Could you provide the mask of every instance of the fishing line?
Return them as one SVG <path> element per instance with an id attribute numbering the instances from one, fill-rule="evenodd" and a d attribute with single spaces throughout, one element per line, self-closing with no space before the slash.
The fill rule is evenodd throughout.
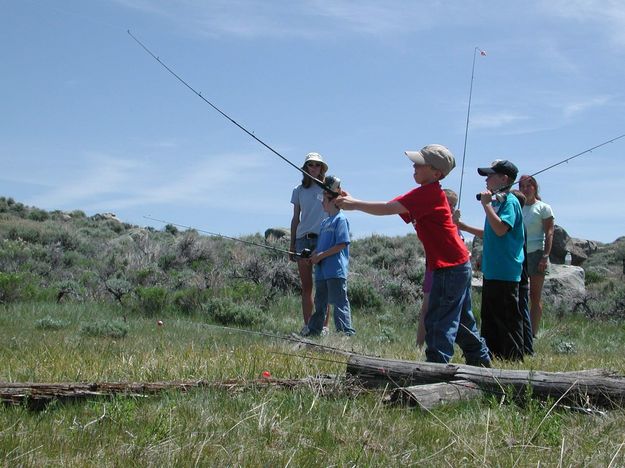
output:
<path id="1" fill-rule="evenodd" d="M 350 355 L 357 354 L 339 348 L 305 341 L 298 337 L 294 337 L 266 332 L 257 331 L 210 324 L 202 324 L 207 327 L 221 329 L 227 331 L 238 333 L 248 334 L 272 338 L 289 342 L 301 344 L 302 343 L 309 344 L 315 347 L 346 355 Z M 366 356 L 370 358 L 374 356 Z"/>
<path id="2" fill-rule="evenodd" d="M 340 348 L 304 341 L 297 337 L 292 337 L 270 333 L 229 327 L 210 324 L 202 324 L 206 327 L 216 328 L 232 332 L 262 336 L 299 344 L 303 343 L 314 347 L 329 350 L 347 356 L 361 356 L 376 359 L 385 359 L 378 356 L 368 355 L 347 351 Z M 391 375 L 392 370 L 385 366 L 381 362 L 381 365 L 365 364 L 358 364 L 362 369 L 369 370 L 376 373 L 380 372 L 394 387 L 399 389 L 404 388 Z M 488 395 L 503 396 L 508 394 L 494 375 L 495 369 L 483 369 L 487 372 L 493 372 L 492 376 L 500 390 L 495 389 L 495 385 L 486 383 L 482 385 L 478 382 L 472 382 L 472 384 L 477 385 L 481 391 Z M 334 359 L 280 352 L 270 352 L 276 354 L 297 357 L 303 359 L 323 361 L 331 363 L 348 365 L 349 362 Z M 558 404 L 555 406 L 570 410 L 578 411 L 588 414 L 593 414 L 594 409 Z M 445 383 L 455 386 L 473 388 L 472 386 L 460 383 L 459 381 L 449 380 L 451 381 L 435 382 L 432 383 Z M 450 363 L 447 365 L 454 365 Z"/>
<path id="3" fill-rule="evenodd" d="M 464 143 L 462 160 L 460 184 L 458 198 L 458 209 L 460 209 L 460 205 L 462 197 L 462 192 L 463 182 L 465 163 L 467 143 L 470 116 L 472 97 L 472 92 L 474 79 L 474 75 L 477 52 L 479 51 L 481 56 L 485 56 L 486 54 L 483 50 L 476 46 L 474 50 L 471 76 L 469 97 L 468 104 L 466 121 Z"/>
<path id="4" fill-rule="evenodd" d="M 212 108 L 252 138 L 300 172 L 314 181 L 318 185 L 336 197 L 340 194 L 333 190 L 326 184 L 320 180 L 312 176 L 289 160 L 272 147 L 259 138 L 236 121 L 214 104 L 206 98 L 198 91 L 194 88 L 156 55 L 142 42 L 128 30 L 126 31 L 134 41 L 148 54 L 155 60 L 180 82 Z"/>
<path id="5" fill-rule="evenodd" d="M 534 177 L 539 174 L 543 173 L 553 168 L 585 154 L 591 152 L 596 149 L 618 140 L 625 137 L 625 133 L 587 149 L 574 155 L 564 159 L 549 166 L 534 173 L 529 175 L 529 177 Z M 496 196 L 502 192 L 509 190 L 512 187 L 520 182 L 520 180 L 508 185 L 492 191 L 492 195 Z M 481 193 L 476 195 L 477 200 L 481 200 Z"/>
<path id="6" fill-rule="evenodd" d="M 142 216 L 146 219 L 187 229 L 190 229 L 210 235 L 219 237 L 254 246 L 260 247 L 282 253 L 298 256 L 302 258 L 308 258 L 311 253 L 310 249 L 305 249 L 299 253 L 284 249 L 277 248 L 269 245 L 263 244 L 232 237 L 221 234 L 208 231 L 193 227 L 151 217 L 152 216 Z"/>

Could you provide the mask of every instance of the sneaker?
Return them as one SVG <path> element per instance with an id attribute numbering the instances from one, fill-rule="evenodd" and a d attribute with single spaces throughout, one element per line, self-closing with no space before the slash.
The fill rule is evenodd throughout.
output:
<path id="1" fill-rule="evenodd" d="M 308 325 L 305 324 L 302 328 L 299 334 L 301 335 L 299 336 L 305 337 L 310 335 L 310 330 L 308 326 Z"/>
<path id="2" fill-rule="evenodd" d="M 325 326 L 322 328 L 321 335 L 321 336 L 325 336 L 329 335 L 330 332 L 329 327 Z"/>

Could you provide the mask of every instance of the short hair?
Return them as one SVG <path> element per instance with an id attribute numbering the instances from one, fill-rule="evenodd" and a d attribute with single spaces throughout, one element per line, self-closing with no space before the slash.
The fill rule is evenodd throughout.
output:
<path id="1" fill-rule="evenodd" d="M 443 189 L 444 192 L 447 198 L 450 208 L 455 208 L 458 202 L 458 196 L 456 192 L 450 189 L 445 188 L 447 189 Z"/>
<path id="2" fill-rule="evenodd" d="M 526 197 L 520 190 L 514 189 L 510 191 L 518 200 L 522 208 L 525 206 L 526 202 Z"/>

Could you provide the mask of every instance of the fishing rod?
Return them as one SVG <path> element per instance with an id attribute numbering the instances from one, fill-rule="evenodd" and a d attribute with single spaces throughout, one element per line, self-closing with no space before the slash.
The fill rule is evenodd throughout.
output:
<path id="1" fill-rule="evenodd" d="M 254 242 L 228 236 L 200 229 L 190 226 L 179 224 L 168 221 L 155 218 L 148 216 L 142 216 L 146 219 L 187 229 L 191 229 L 210 235 L 231 240 L 242 243 L 259 247 L 278 252 L 296 256 L 303 258 L 309 258 L 312 252 L 310 249 L 306 248 L 299 253 L 284 249 L 277 248 L 269 245 Z"/>
<path id="2" fill-rule="evenodd" d="M 289 160 L 272 147 L 259 138 L 236 121 L 214 104 L 206 98 L 198 91 L 194 88 L 156 55 L 142 42 L 127 29 L 127 32 L 134 41 L 148 54 L 154 59 L 181 83 L 196 95 L 212 108 L 244 132 L 273 153 L 300 172 L 314 181 L 316 184 L 336 197 L 341 194 L 334 191 L 324 182 L 310 175 L 304 170 Z"/>
<path id="3" fill-rule="evenodd" d="M 625 133 L 618 136 L 594 146 L 574 155 L 564 159 L 551 165 L 532 174 L 528 177 L 534 177 L 551 169 L 592 151 L 613 142 L 625 137 Z M 501 200 L 502 193 L 508 190 L 512 187 L 520 182 L 520 180 L 513 183 L 492 191 L 492 195 L 494 195 L 500 202 Z M 478 201 L 481 200 L 481 194 L 477 194 L 476 197 Z"/>
<path id="4" fill-rule="evenodd" d="M 474 75 L 477 52 L 479 51 L 481 56 L 485 56 L 486 54 L 483 50 L 476 46 L 474 50 L 472 68 L 467 113 L 465 131 L 464 143 L 462 160 L 460 184 L 458 198 L 458 208 L 459 210 L 462 197 L 463 180 L 464 174 L 465 163 L 467 143 L 470 116 L 472 97 L 472 92 L 474 79 Z"/>

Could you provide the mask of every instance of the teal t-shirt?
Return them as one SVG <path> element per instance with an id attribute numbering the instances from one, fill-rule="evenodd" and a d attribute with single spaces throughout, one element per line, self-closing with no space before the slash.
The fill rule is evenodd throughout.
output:
<path id="1" fill-rule="evenodd" d="M 510 227 L 507 233 L 502 236 L 497 236 L 486 219 L 485 223 L 483 241 L 482 270 L 485 279 L 490 280 L 512 281 L 516 282 L 520 281 L 524 257 L 523 248 L 525 239 L 524 234 L 522 210 L 517 198 L 512 194 L 508 193 L 503 203 L 493 202 L 493 207 L 502 221 Z"/>

